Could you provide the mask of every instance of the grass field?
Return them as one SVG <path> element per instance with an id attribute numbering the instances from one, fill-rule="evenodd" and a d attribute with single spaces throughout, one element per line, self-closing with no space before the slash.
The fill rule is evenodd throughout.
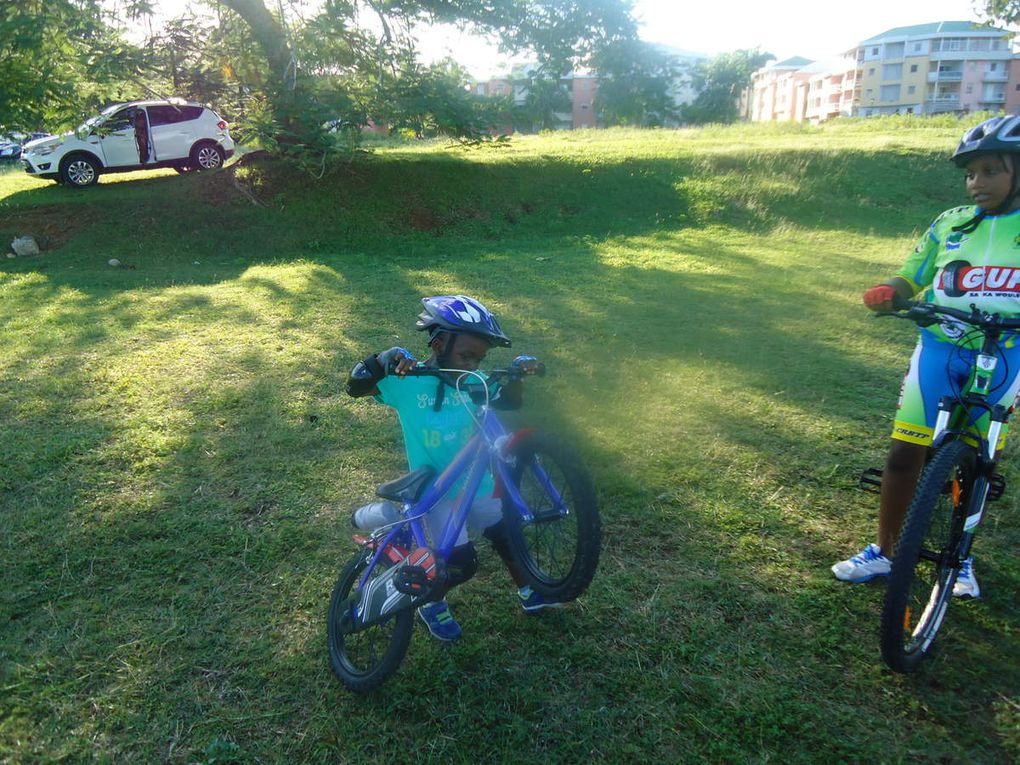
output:
<path id="1" fill-rule="evenodd" d="M 882 666 L 876 639 L 883 585 L 842 586 L 827 569 L 874 537 L 877 501 L 855 487 L 859 471 L 883 461 L 898 387 L 916 332 L 905 323 L 871 319 L 859 303 L 860 292 L 891 274 L 938 211 L 966 201 L 960 176 L 945 160 L 963 127 L 955 122 L 900 119 L 804 127 L 746 126 L 684 131 L 572 133 L 517 139 L 504 148 L 395 145 L 360 155 L 314 179 L 265 163 L 237 168 L 237 178 L 260 205 L 237 193 L 227 172 L 204 176 L 151 172 L 104 178 L 97 187 L 79 193 L 11 171 L 0 175 L 0 245 L 32 232 L 49 248 L 36 258 L 0 259 L 0 762 L 334 763 L 455 762 L 871 762 L 1008 763 L 1020 760 L 1020 520 L 1014 443 L 1003 458 L 1011 490 L 993 509 L 976 546 L 983 600 L 954 604 L 936 656 L 917 677 L 894 676 Z M 419 628 L 400 672 L 375 696 L 354 698 L 331 676 L 325 649 L 325 614 L 333 580 L 352 553 L 348 514 L 406 466 L 394 416 L 382 407 L 342 394 L 346 371 L 368 353 L 397 344 L 422 350 L 412 324 L 421 296 L 455 292 L 474 294 L 497 313 L 515 348 L 490 355 L 496 366 L 522 351 L 545 359 L 550 376 L 529 382 L 528 404 L 516 419 L 564 433 L 578 446 L 595 475 L 604 523 L 603 563 L 587 595 L 562 611 L 526 618 L 494 553 L 482 547 L 482 572 L 449 598 L 466 634 L 454 645 L 438 644 Z"/>

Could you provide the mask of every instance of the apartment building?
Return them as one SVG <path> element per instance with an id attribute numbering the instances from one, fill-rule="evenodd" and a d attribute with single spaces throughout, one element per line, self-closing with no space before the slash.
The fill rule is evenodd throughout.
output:
<path id="1" fill-rule="evenodd" d="M 803 121 L 804 108 L 798 101 L 802 86 L 808 81 L 810 74 L 801 70 L 813 63 L 809 59 L 795 57 L 779 62 L 774 62 L 753 73 L 749 104 L 745 105 L 745 114 L 753 121 Z"/>
<path id="2" fill-rule="evenodd" d="M 965 113 L 982 110 L 1020 112 L 1020 56 L 1013 53 L 1008 31 L 961 21 L 950 21 L 895 28 L 859 43 L 840 58 L 829 62 L 810 62 L 797 58 L 764 67 L 753 75 L 745 116 L 754 121 L 823 121 L 838 116 L 872 116 L 884 114 L 931 114 L 945 112 Z"/>
<path id="3" fill-rule="evenodd" d="M 569 97 L 570 111 L 559 112 L 555 113 L 557 129 L 575 129 L 596 127 L 597 121 L 594 103 L 598 88 L 598 77 L 592 74 L 572 74 L 559 78 L 558 85 Z M 534 66 L 515 66 L 507 76 L 471 83 L 471 90 L 478 95 L 488 97 L 495 97 L 512 95 L 515 105 L 522 105 L 527 97 L 529 83 L 534 75 Z M 512 132 L 511 126 L 506 126 L 499 132 Z"/>
<path id="4" fill-rule="evenodd" d="M 1020 106 L 1020 56 L 1013 54 L 1009 33 L 1004 30 L 969 22 L 952 21 L 896 28 L 860 43 L 854 51 L 859 73 L 856 112 L 862 116 L 896 113 L 931 114 L 945 112 L 965 113 L 984 110 L 1013 112 Z"/>

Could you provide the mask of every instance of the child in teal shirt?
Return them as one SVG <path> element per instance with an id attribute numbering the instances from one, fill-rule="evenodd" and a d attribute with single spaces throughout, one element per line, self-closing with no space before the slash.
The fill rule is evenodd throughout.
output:
<path id="1" fill-rule="evenodd" d="M 425 298 L 415 328 L 428 333 L 429 359 L 420 363 L 405 349 L 396 347 L 369 357 L 355 366 L 345 388 L 352 397 L 372 396 L 378 401 L 397 410 L 410 471 L 429 466 L 441 473 L 475 432 L 474 402 L 462 400 L 462 393 L 434 377 L 407 377 L 407 372 L 417 366 L 476 371 L 492 346 L 510 347 L 511 341 L 502 331 L 496 319 L 479 301 L 460 295 Z M 529 614 L 560 604 L 548 603 L 528 587 L 526 578 L 513 561 L 502 526 L 501 502 L 492 496 L 492 478 L 487 476 L 472 505 L 467 525 L 448 561 L 448 581 L 441 598 L 417 610 L 433 636 L 443 640 L 456 640 L 462 631 L 451 612 L 444 593 L 471 578 L 478 568 L 477 554 L 468 534 L 481 533 L 489 540 L 506 565 L 517 586 L 522 606 Z M 500 409 L 518 409 L 522 402 L 522 383 L 518 381 L 491 386 L 490 406 Z M 453 508 L 452 500 L 446 499 L 429 514 L 427 528 L 435 540 Z M 536 358 L 520 355 L 511 363 L 527 372 L 538 366 Z"/>

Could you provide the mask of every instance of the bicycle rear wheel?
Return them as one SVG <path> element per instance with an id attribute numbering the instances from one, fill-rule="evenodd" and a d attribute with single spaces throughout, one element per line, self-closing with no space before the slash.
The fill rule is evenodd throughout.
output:
<path id="1" fill-rule="evenodd" d="M 333 672 L 349 690 L 359 693 L 366 693 L 378 687 L 396 671 L 407 652 L 413 629 L 413 610 L 398 611 L 392 618 L 356 632 L 345 633 L 342 628 L 346 601 L 358 591 L 357 586 L 366 567 L 365 552 L 361 552 L 347 564 L 339 577 L 333 591 L 327 619 L 327 635 L 330 661 Z M 389 568 L 381 559 L 375 568 L 373 579 L 383 574 Z"/>
<path id="2" fill-rule="evenodd" d="M 532 432 L 521 439 L 513 448 L 511 455 L 514 462 L 512 479 L 532 518 L 528 522 L 504 496 L 504 516 L 508 539 L 515 558 L 530 578 L 532 588 L 549 602 L 566 602 L 575 599 L 585 591 L 594 576 L 600 555 L 601 528 L 594 488 L 589 474 L 578 455 L 563 441 L 542 432 Z"/>
<path id="3" fill-rule="evenodd" d="M 972 498 L 977 469 L 977 451 L 966 443 L 956 440 L 941 446 L 924 470 L 900 533 L 885 595 L 881 622 L 880 637 L 882 655 L 889 668 L 899 672 L 913 672 L 930 652 L 946 615 L 960 563 L 960 546 L 963 539 L 963 524 Z"/>

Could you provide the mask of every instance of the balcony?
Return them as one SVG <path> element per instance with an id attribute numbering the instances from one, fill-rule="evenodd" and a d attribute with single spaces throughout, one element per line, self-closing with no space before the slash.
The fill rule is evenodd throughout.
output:
<path id="1" fill-rule="evenodd" d="M 955 111 L 959 109 L 959 100 L 958 96 L 946 96 L 933 99 L 925 102 L 925 112 L 931 114 Z"/>
<path id="2" fill-rule="evenodd" d="M 958 82 L 962 80 L 963 72 L 959 70 L 945 70 L 941 71 L 928 73 L 927 81 L 930 83 L 939 82 Z"/>
<path id="3" fill-rule="evenodd" d="M 934 61 L 961 61 L 970 60 L 993 61 L 1008 60 L 1012 58 L 1012 52 L 1008 49 L 985 51 L 963 51 L 959 50 L 933 51 L 930 55 L 930 59 Z"/>
<path id="4" fill-rule="evenodd" d="M 988 95 L 982 96 L 979 103 L 984 104 L 1005 104 L 1005 93 L 997 93 Z"/>
<path id="5" fill-rule="evenodd" d="M 982 78 L 982 82 L 1004 82 L 1008 81 L 1008 74 L 1005 72 L 985 72 Z"/>

